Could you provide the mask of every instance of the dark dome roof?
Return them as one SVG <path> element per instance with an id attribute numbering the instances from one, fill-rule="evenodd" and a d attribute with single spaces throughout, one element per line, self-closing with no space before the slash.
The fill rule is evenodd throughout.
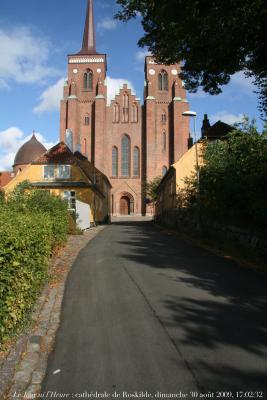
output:
<path id="1" fill-rule="evenodd" d="M 21 146 L 17 153 L 15 157 L 14 164 L 14 166 L 18 165 L 22 165 L 29 164 L 48 150 L 36 139 L 35 134 L 33 134 L 32 138 Z"/>

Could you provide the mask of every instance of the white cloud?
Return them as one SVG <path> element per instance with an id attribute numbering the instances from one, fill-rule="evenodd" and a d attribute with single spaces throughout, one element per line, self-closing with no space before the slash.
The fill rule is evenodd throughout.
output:
<path id="1" fill-rule="evenodd" d="M 44 39 L 35 35 L 29 28 L 17 28 L 19 27 L 8 30 L 0 29 L 0 50 L 1 54 L 0 63 L 0 87 L 6 87 L 10 81 L 14 81 L 18 83 L 41 83 L 45 78 L 57 75 L 59 73 L 55 69 L 48 66 L 47 63 L 49 55 L 50 47 L 49 43 Z"/>
<path id="2" fill-rule="evenodd" d="M 46 112 L 55 111 L 53 110 L 58 110 L 60 105 L 60 100 L 62 99 L 63 93 L 64 78 L 62 78 L 53 85 L 49 87 L 41 94 L 39 99 L 40 103 L 33 109 L 34 113 L 40 114 Z"/>
<path id="3" fill-rule="evenodd" d="M 108 105 L 110 104 L 111 100 L 113 100 L 114 99 L 116 94 L 118 94 L 120 90 L 123 86 L 125 84 L 127 84 L 128 88 L 130 88 L 132 92 L 132 94 L 135 94 L 135 90 L 132 83 L 129 81 L 121 78 L 115 79 L 108 77 L 106 78 L 107 92 L 107 101 Z"/>
<path id="4" fill-rule="evenodd" d="M 1 132 L 0 133 L 0 171 L 6 170 L 10 170 L 12 167 L 16 153 L 23 143 L 27 142 L 31 138 L 32 134 L 28 135 L 25 135 L 22 130 L 17 127 L 11 127 Z M 53 142 L 47 141 L 43 135 L 39 133 L 35 133 L 38 140 L 48 149 L 54 146 L 56 144 Z"/>
<path id="5" fill-rule="evenodd" d="M 137 61 L 140 62 L 144 62 L 145 56 L 147 56 L 151 55 L 151 52 L 150 52 L 146 50 L 141 50 L 137 51 L 135 56 Z"/>
<path id="6" fill-rule="evenodd" d="M 212 124 L 220 120 L 230 125 L 233 125 L 234 123 L 238 123 L 242 121 L 243 119 L 243 114 L 237 114 L 230 113 L 226 111 L 221 111 L 217 113 L 210 116 L 209 118 Z"/>
<path id="7" fill-rule="evenodd" d="M 253 81 L 254 80 L 250 77 L 246 77 L 244 73 L 245 72 L 237 72 L 231 77 L 231 81 L 230 82 L 234 85 L 238 86 L 238 89 L 243 91 L 252 93 L 255 89 L 256 88 L 254 84 L 252 83 Z"/>
<path id="8" fill-rule="evenodd" d="M 117 21 L 111 18 L 107 17 L 102 20 L 102 21 L 97 24 L 99 25 L 97 25 L 100 30 L 112 30 L 116 29 L 117 25 Z"/>

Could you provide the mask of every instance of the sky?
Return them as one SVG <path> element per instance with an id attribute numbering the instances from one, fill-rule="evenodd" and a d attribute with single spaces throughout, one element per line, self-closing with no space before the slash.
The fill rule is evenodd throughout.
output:
<path id="1" fill-rule="evenodd" d="M 10 1 L 0 0 L 1 11 L 0 16 L 0 171 L 11 169 L 16 152 L 21 145 L 30 138 L 34 130 L 46 148 L 50 148 L 59 141 L 59 106 L 63 91 L 63 85 L 67 69 L 67 54 L 73 54 L 81 49 L 86 7 L 86 0 L 14 0 Z M 144 57 L 147 51 L 138 47 L 137 43 L 143 32 L 140 17 L 127 23 L 114 20 L 114 15 L 118 9 L 115 0 L 94 0 L 95 11 L 96 45 L 98 53 L 106 53 L 108 66 L 107 76 L 109 99 L 117 92 L 124 82 L 130 86 L 139 98 L 143 99 L 144 73 Z M 210 96 L 201 91 L 187 96 L 190 103 L 190 109 L 197 112 L 197 129 L 199 133 L 204 113 L 208 114 L 211 123 L 221 120 L 230 124 L 241 121 L 243 113 L 256 118 L 260 130 L 262 125 L 257 107 L 257 97 L 254 92 L 255 88 L 250 80 L 245 78 L 243 73 L 236 73 L 229 84 L 223 88 L 223 93 L 217 96 Z"/>

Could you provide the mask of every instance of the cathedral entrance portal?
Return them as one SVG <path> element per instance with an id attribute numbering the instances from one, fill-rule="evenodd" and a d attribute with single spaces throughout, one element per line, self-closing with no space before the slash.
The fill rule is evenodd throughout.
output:
<path id="1" fill-rule="evenodd" d="M 124 194 L 120 199 L 120 214 L 123 215 L 129 215 L 134 213 L 134 201 L 133 197 L 129 194 Z"/>

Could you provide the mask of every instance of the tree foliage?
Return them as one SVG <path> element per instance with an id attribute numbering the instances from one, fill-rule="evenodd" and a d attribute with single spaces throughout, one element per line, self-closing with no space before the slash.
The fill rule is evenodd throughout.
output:
<path id="1" fill-rule="evenodd" d="M 158 61 L 168 64 L 182 62 L 182 71 L 181 76 L 186 84 L 186 89 L 195 92 L 198 87 L 202 87 L 204 91 L 213 94 L 221 93 L 221 87 L 229 82 L 231 75 L 239 71 L 244 71 L 248 76 L 252 76 L 258 88 L 260 103 L 260 108 L 263 114 L 267 115 L 267 95 L 266 91 L 267 79 L 266 52 L 267 21 L 267 3 L 263 0 L 170 0 L 163 1 L 148 0 L 116 0 L 121 7 L 116 17 L 125 21 L 140 15 L 145 34 L 138 42 L 141 47 L 147 46 Z"/>
<path id="2" fill-rule="evenodd" d="M 145 185 L 145 194 L 146 198 L 152 202 L 153 202 L 157 201 L 158 193 L 157 194 L 157 189 L 159 184 L 162 179 L 162 177 L 158 176 L 159 177 L 155 177 L 152 181 L 147 182 Z"/>
<path id="3" fill-rule="evenodd" d="M 228 135 L 225 139 L 212 142 L 207 144 L 204 154 L 204 165 L 200 170 L 199 205 L 203 214 L 213 218 L 244 226 L 253 229 L 266 229 L 267 223 L 267 133 L 258 134 L 254 122 L 250 123 L 246 118 L 243 123 L 239 124 L 239 128 Z M 196 207 L 196 197 L 197 184 L 195 179 L 191 179 L 187 183 L 186 207 Z"/>

